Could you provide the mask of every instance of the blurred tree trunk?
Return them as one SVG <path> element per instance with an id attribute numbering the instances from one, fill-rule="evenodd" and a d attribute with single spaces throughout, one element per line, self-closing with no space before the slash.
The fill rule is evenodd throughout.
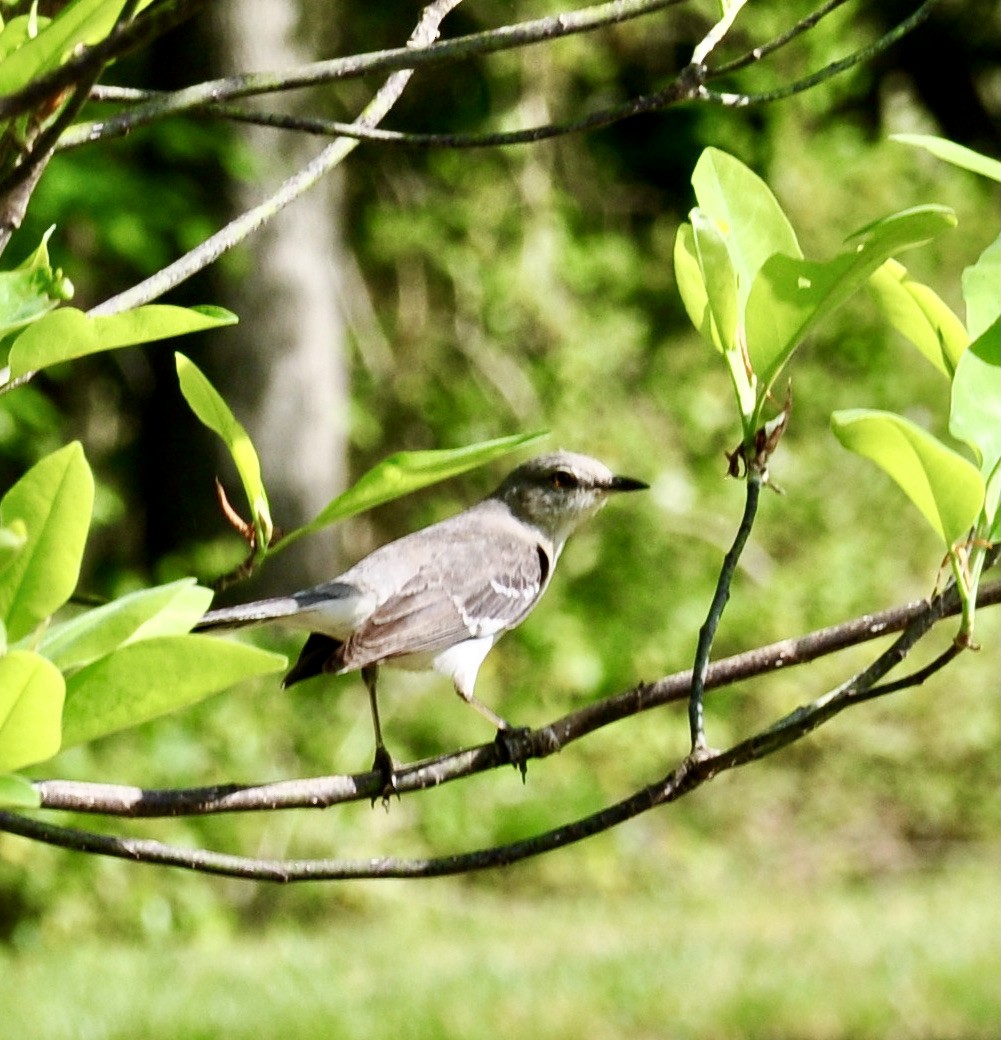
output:
<path id="1" fill-rule="evenodd" d="M 227 398 L 234 403 L 259 450 L 276 525 L 288 530 L 312 518 L 345 485 L 349 402 L 346 326 L 339 300 L 344 257 L 340 231 L 343 195 L 340 178 L 333 178 L 284 210 L 251 240 L 249 263 L 229 304 L 240 315 L 240 324 L 220 338 L 217 377 Z M 335 26 L 329 6 L 283 0 L 224 0 L 214 14 L 220 73 L 284 68 L 330 55 Z M 232 185 L 234 213 L 258 202 L 264 193 L 307 161 L 322 146 L 308 137 L 248 126 L 241 130 L 255 166 L 249 181 Z M 286 591 L 333 576 L 339 564 L 336 535 L 325 533 L 300 541 L 280 558 L 282 563 L 265 571 L 254 592 Z"/>

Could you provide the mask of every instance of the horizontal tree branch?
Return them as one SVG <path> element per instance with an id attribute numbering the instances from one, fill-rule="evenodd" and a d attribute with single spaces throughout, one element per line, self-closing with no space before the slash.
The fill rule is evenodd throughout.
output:
<path id="1" fill-rule="evenodd" d="M 186 112 L 225 100 L 278 92 L 360 77 L 371 73 L 410 69 L 467 59 L 583 33 L 644 16 L 687 2 L 683 0 L 614 0 L 592 7 L 563 13 L 444 40 L 342 57 L 306 64 L 287 70 L 243 74 L 200 83 L 174 92 L 158 94 L 138 104 L 128 112 L 93 124 L 79 134 L 91 140 L 116 132 L 119 124 L 130 130 L 167 116 Z M 73 143 L 84 143 L 77 136 Z"/>
<path id="2" fill-rule="evenodd" d="M 74 850 L 248 880 L 279 882 L 445 876 L 508 865 L 574 843 L 604 831 L 657 806 L 673 802 L 720 773 L 760 759 L 800 739 L 847 708 L 872 697 L 879 680 L 906 657 L 910 650 L 951 610 L 955 596 L 949 592 L 937 596 L 912 618 L 898 639 L 866 669 L 816 701 L 803 705 L 771 726 L 723 751 L 707 751 L 704 755 L 687 758 L 664 777 L 607 808 L 523 840 L 452 855 L 419 858 L 375 857 L 360 860 L 328 858 L 297 860 L 258 859 L 199 849 L 178 848 L 155 840 L 113 837 L 34 820 L 14 813 L 0 812 L 0 830 Z"/>
<path id="3" fill-rule="evenodd" d="M 219 118 L 319 136 L 343 136 L 385 145 L 413 148 L 475 149 L 530 144 L 563 136 L 599 129 L 638 115 L 661 111 L 676 104 L 700 100 L 732 107 L 747 107 L 771 102 L 811 88 L 879 54 L 926 18 L 938 0 L 927 0 L 915 14 L 871 45 L 779 90 L 760 94 L 708 91 L 704 83 L 759 61 L 811 28 L 846 0 L 830 0 L 781 35 L 734 60 L 714 68 L 706 66 L 700 59 L 706 40 L 694 51 L 692 60 L 667 86 L 567 121 L 535 125 L 517 130 L 480 133 L 420 133 L 371 127 L 324 118 L 257 111 L 238 105 L 200 101 L 200 92 L 174 103 L 167 100 L 178 95 L 104 87 L 95 94 L 99 100 L 139 104 L 136 108 L 112 117 L 71 127 L 61 138 L 58 148 L 62 150 L 125 134 L 156 119 L 185 112 L 199 118 Z M 209 84 L 186 89 L 192 92 Z"/>
<path id="4" fill-rule="evenodd" d="M 305 778 L 253 785 L 228 784 L 182 789 L 144 789 L 139 787 L 53 779 L 34 783 L 43 808 L 138 818 L 306 808 L 326 808 L 336 804 L 378 797 L 385 783 L 378 773 Z M 804 664 L 848 647 L 900 631 L 929 609 L 927 601 L 917 601 L 809 633 L 799 638 L 785 640 L 712 663 L 706 673 L 705 690 L 717 689 L 754 677 Z M 625 718 L 689 697 L 693 671 L 689 669 L 588 705 L 529 733 L 525 739 L 526 757 L 544 758 L 597 730 Z M 507 764 L 493 742 L 402 767 L 396 777 L 400 793 L 428 788 Z M 1001 582 L 992 582 L 981 588 L 977 605 L 988 606 L 1001 602 Z M 959 614 L 958 596 L 951 592 L 942 599 L 942 617 Z"/>
<path id="5" fill-rule="evenodd" d="M 751 93 L 705 91 L 704 96 L 707 100 L 729 107 L 741 108 L 773 103 L 812 89 L 821 83 L 870 60 L 892 47 L 904 36 L 926 20 L 939 0 L 926 0 L 916 11 L 871 44 L 856 51 L 846 57 L 830 63 L 818 71 L 784 86 L 767 92 Z"/>

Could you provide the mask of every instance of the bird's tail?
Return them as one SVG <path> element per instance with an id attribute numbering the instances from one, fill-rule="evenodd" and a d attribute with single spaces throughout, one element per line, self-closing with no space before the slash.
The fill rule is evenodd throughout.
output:
<path id="1" fill-rule="evenodd" d="M 302 606 L 295 597 L 287 596 L 268 599 L 212 610 L 205 614 L 192 630 L 196 632 L 220 628 L 237 628 L 289 618 L 301 612 Z"/>
<path id="2" fill-rule="evenodd" d="M 331 581 L 291 595 L 261 600 L 213 610 L 205 614 L 194 628 L 195 632 L 223 628 L 236 628 L 272 622 L 284 622 L 291 627 L 302 629 L 315 629 L 332 634 L 343 630 L 350 631 L 361 596 L 359 589 L 347 582 Z"/>

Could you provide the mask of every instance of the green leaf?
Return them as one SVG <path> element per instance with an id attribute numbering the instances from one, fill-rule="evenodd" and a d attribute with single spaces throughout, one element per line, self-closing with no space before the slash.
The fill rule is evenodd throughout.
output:
<path id="1" fill-rule="evenodd" d="M 970 341 L 962 322 L 931 288 L 910 278 L 906 267 L 891 258 L 885 262 L 869 277 L 869 286 L 892 326 L 913 344 L 926 359 L 948 378 L 952 376 L 960 357 Z"/>
<path id="2" fill-rule="evenodd" d="M 91 317 L 74 308 L 62 308 L 42 318 L 24 330 L 12 344 L 9 361 L 11 373 L 15 377 L 61 362 L 104 351 L 173 337 L 235 323 L 237 317 L 225 309 L 213 306 L 186 308 L 168 305 L 152 304 L 114 315 Z"/>
<path id="3" fill-rule="evenodd" d="M 810 331 L 850 297 L 886 259 L 898 252 L 924 243 L 956 222 L 952 210 L 939 206 L 924 206 L 894 214 L 871 224 L 850 236 L 848 241 L 856 243 L 854 249 L 826 262 L 809 261 L 782 255 L 774 255 L 764 264 L 751 290 L 745 317 L 748 354 L 760 384 L 759 394 L 764 395 L 794 350 Z"/>
<path id="4" fill-rule="evenodd" d="M 711 343 L 721 350 L 732 350 L 736 344 L 738 319 L 737 300 L 737 280 L 723 236 L 719 233 L 713 221 L 702 210 L 694 209 L 690 215 L 696 253 L 700 271 L 707 296 L 710 325 Z"/>
<path id="5" fill-rule="evenodd" d="M 11 774 L 6 775 L 0 775 L 0 806 L 7 808 L 18 808 L 22 809 L 37 808 L 41 805 L 41 797 L 39 793 L 27 778 Z"/>
<path id="6" fill-rule="evenodd" d="M 268 547 L 273 529 L 268 500 L 262 478 L 259 457 L 247 432 L 235 417 L 224 400 L 196 365 L 183 355 L 177 352 L 175 359 L 180 388 L 184 397 L 198 419 L 221 438 L 232 456 L 241 480 L 257 533 L 257 547 Z"/>
<path id="7" fill-rule="evenodd" d="M 857 409 L 837 412 L 832 415 L 832 426 L 835 434 L 844 446 L 876 463 L 896 481 L 948 547 L 965 538 L 980 512 L 984 498 L 984 482 L 974 466 L 964 458 L 945 446 L 932 435 L 907 419 L 892 413 Z"/>
<path id="8" fill-rule="evenodd" d="M 998 290 L 1001 283 L 1001 235 L 984 250 L 976 264 L 965 269 L 962 276 L 962 290 L 966 308 L 966 326 L 971 339 L 976 339 L 995 321 L 1001 312 L 1001 295 Z"/>
<path id="9" fill-rule="evenodd" d="M 283 547 L 307 532 L 312 532 L 427 486 L 455 476 L 519 449 L 546 436 L 543 431 L 530 434 L 508 436 L 456 449 L 402 452 L 389 456 L 366 473 L 350 488 L 332 500 L 309 524 L 290 533 L 278 545 Z"/>
<path id="10" fill-rule="evenodd" d="M 189 705 L 246 679 L 280 671 L 287 666 L 287 658 L 243 643 L 201 635 L 158 636 L 129 644 L 81 669 L 67 680 L 65 708 L 63 714 L 63 745 L 67 746 L 91 740 L 141 723 Z"/>
<path id="11" fill-rule="evenodd" d="M 80 443 L 73 442 L 40 461 L 11 488 L 0 502 L 0 525 L 9 527 L 20 520 L 27 536 L 26 543 L 0 575 L 0 616 L 6 623 L 11 641 L 20 639 L 65 602 L 75 588 L 93 507 L 94 483 Z"/>
<path id="12" fill-rule="evenodd" d="M 951 435 L 971 446 L 976 454 L 987 488 L 984 507 L 988 521 L 997 514 L 1001 484 L 999 469 L 1001 462 L 1001 319 L 996 318 L 993 325 L 972 344 L 959 361 L 953 381 L 949 427 Z"/>
<path id="13" fill-rule="evenodd" d="M 37 650 L 64 671 L 83 666 L 111 652 L 119 646 L 156 636 L 186 634 L 210 606 L 213 594 L 211 590 L 196 585 L 194 578 L 186 578 L 164 585 L 134 592 L 47 629 Z"/>
<path id="14" fill-rule="evenodd" d="M 124 0 L 74 0 L 62 9 L 57 17 L 42 26 L 36 37 L 27 40 L 0 65 L 0 96 L 16 91 L 41 74 L 59 66 L 78 45 L 96 43 L 110 32 L 124 4 Z M 152 0 L 141 0 L 137 8 L 137 12 L 148 5 Z"/>
<path id="15" fill-rule="evenodd" d="M 931 135 L 911 134 L 897 134 L 889 136 L 891 140 L 923 148 L 931 154 L 940 159 L 993 180 L 1001 182 L 1001 162 L 990 158 L 957 143 Z"/>
<path id="16" fill-rule="evenodd" d="M 9 526 L 0 527 L 0 574 L 27 543 L 27 532 L 23 521 L 17 519 Z"/>
<path id="17" fill-rule="evenodd" d="M 4 23 L 0 15 L 0 62 L 26 42 L 35 36 L 40 29 L 49 23 L 51 19 L 37 16 L 36 11 L 31 14 L 16 16 Z"/>
<path id="18" fill-rule="evenodd" d="M 53 664 L 36 653 L 24 650 L 15 650 L 0 659 L 0 771 L 12 771 L 50 758 L 60 748 L 60 724 L 65 690 L 63 677 Z"/>
<path id="19" fill-rule="evenodd" d="M 772 192 L 761 178 L 733 156 L 714 148 L 707 148 L 703 152 L 693 172 L 692 181 L 699 207 L 724 240 L 737 281 L 738 313 L 742 314 L 756 274 L 768 258 L 777 253 L 800 258 L 802 254 L 792 227 Z"/>
<path id="20" fill-rule="evenodd" d="M 708 306 L 708 295 L 695 244 L 694 229 L 690 223 L 684 223 L 679 226 L 676 236 L 673 257 L 677 289 L 689 318 L 704 340 L 722 350 L 722 345 L 713 335 L 711 311 Z"/>
<path id="21" fill-rule="evenodd" d="M 60 271 L 51 267 L 46 244 L 54 229 L 50 226 L 36 250 L 17 267 L 9 271 L 0 272 L 0 338 L 33 322 L 72 296 L 73 289 L 72 284 Z"/>

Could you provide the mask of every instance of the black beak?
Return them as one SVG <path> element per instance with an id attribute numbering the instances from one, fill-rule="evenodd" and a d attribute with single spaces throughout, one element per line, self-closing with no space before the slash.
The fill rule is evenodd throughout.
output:
<path id="1" fill-rule="evenodd" d="M 610 491 L 617 492 L 623 492 L 643 490 L 649 488 L 648 484 L 640 480 L 624 476 L 614 476 L 608 487 Z"/>

